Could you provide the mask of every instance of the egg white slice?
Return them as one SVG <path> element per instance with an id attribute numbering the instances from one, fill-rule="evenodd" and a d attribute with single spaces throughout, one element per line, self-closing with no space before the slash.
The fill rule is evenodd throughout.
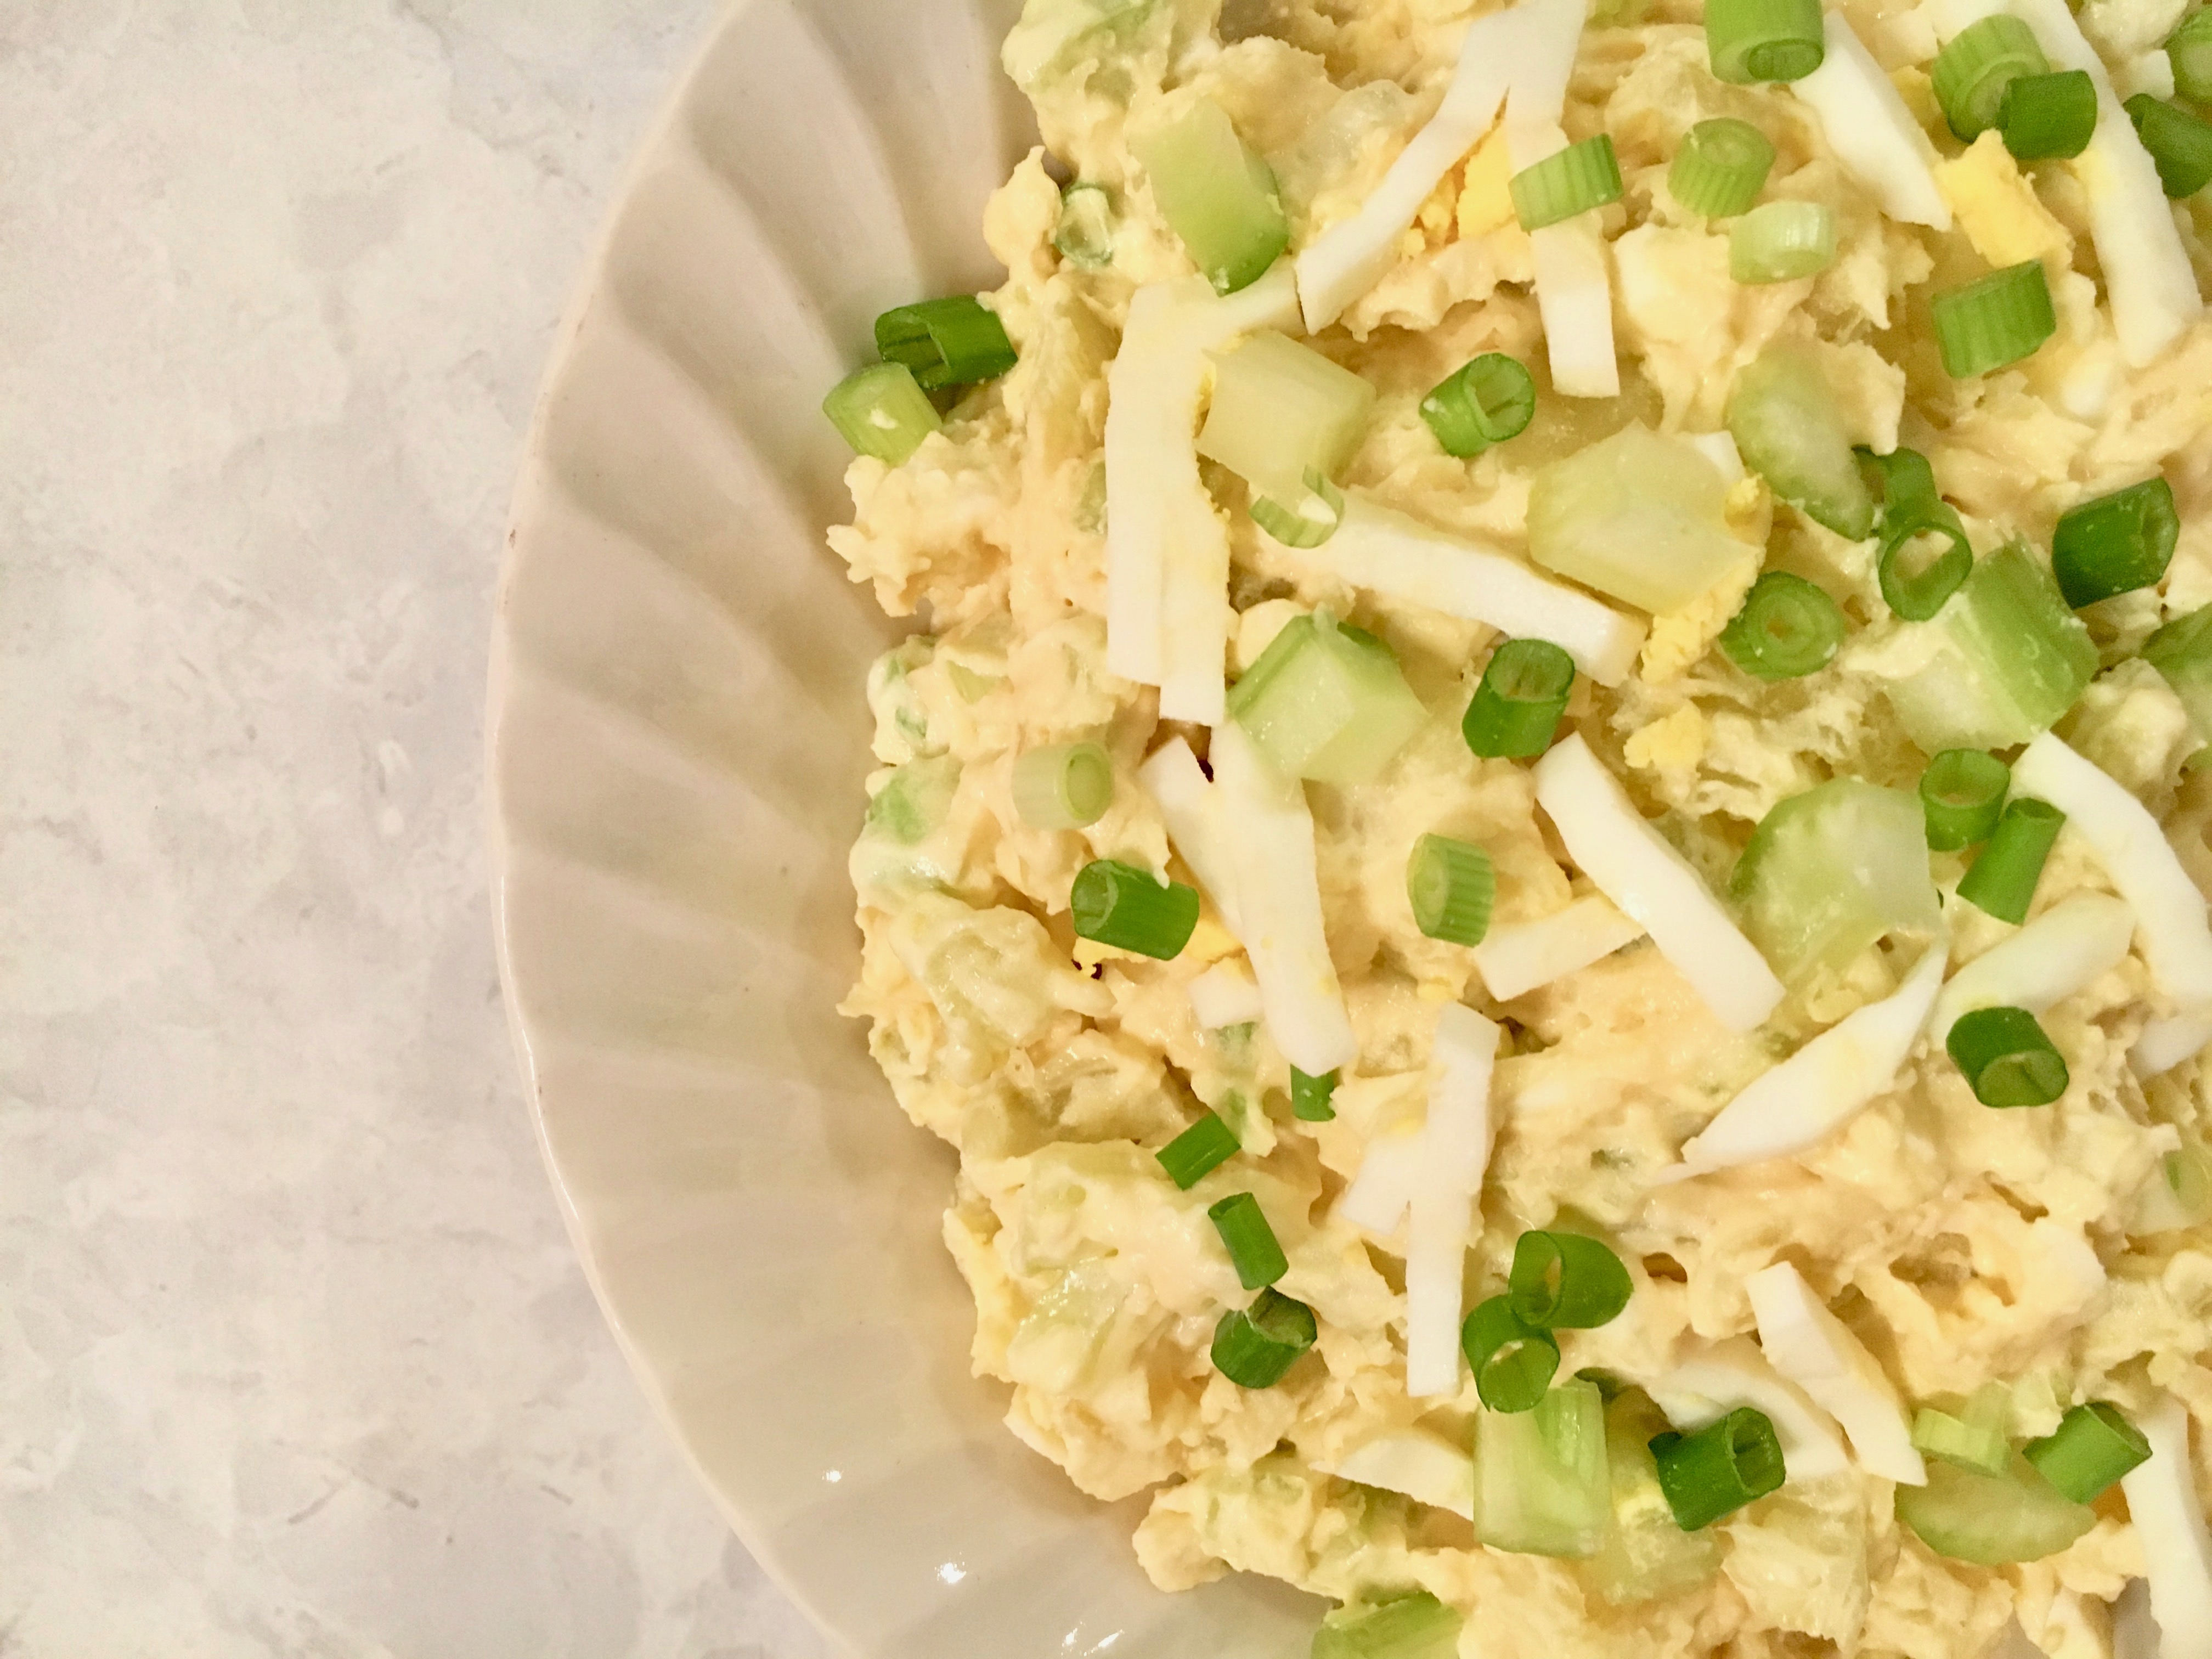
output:
<path id="1" fill-rule="evenodd" d="M 2148 1022 L 2129 1053 L 2130 1068 L 2139 1079 L 2147 1079 L 2160 1075 L 2195 1057 L 2212 1042 L 2212 1011 L 2192 1011 Z"/>
<path id="2" fill-rule="evenodd" d="M 1424 1134 L 1419 1130 L 1378 1136 L 1368 1142 L 1359 1169 L 1334 1206 L 1334 1216 L 1381 1239 L 1395 1233 L 1404 1220 L 1426 1153 Z"/>
<path id="3" fill-rule="evenodd" d="M 1632 668 L 1646 631 L 1644 625 L 1581 592 L 1545 577 L 1496 548 L 1441 532 L 1359 495 L 1347 492 L 1343 518 L 1334 534 L 1319 546 L 1293 555 L 1358 587 L 1495 628 L 1510 637 L 1535 636 L 1562 647 L 1583 672 L 1603 685 L 1618 685 Z"/>
<path id="4" fill-rule="evenodd" d="M 1784 1454 L 1787 1479 L 1796 1482 L 1844 1472 L 1851 1466 L 1844 1443 L 1832 1419 L 1802 1389 L 1776 1371 L 1756 1343 L 1739 1336 L 1712 1346 L 1645 1386 L 1674 1428 L 1686 1434 L 1705 1426 L 1741 1405 L 1759 1410 L 1771 1421 Z"/>
<path id="5" fill-rule="evenodd" d="M 1948 942 L 1939 937 L 1893 995 L 1862 1007 L 1814 1038 L 1737 1094 L 1707 1126 L 1682 1148 L 1684 1171 L 1693 1176 L 1802 1152 L 1826 1138 L 1892 1085 L 1920 1037 L 1942 988 Z"/>
<path id="6" fill-rule="evenodd" d="M 1492 1130 L 1490 1097 L 1501 1029 L 1463 1004 L 1452 1002 L 1440 1009 L 1435 1037 L 1421 1163 L 1410 1199 L 1406 1263 L 1407 1324 L 1407 1388 L 1414 1399 L 1451 1395 L 1459 1388 L 1461 1358 L 1459 1345 L 1465 1251 L 1492 1146 Z"/>
<path id="7" fill-rule="evenodd" d="M 1317 869 L 1315 832 L 1303 785 L 1276 772 L 1234 722 L 1224 722 L 1212 734 L 1216 802 L 1234 866 L 1236 932 L 1249 956 L 1269 1034 L 1286 1060 L 1311 1077 L 1356 1062 L 1359 1052 L 1328 945 Z"/>
<path id="8" fill-rule="evenodd" d="M 1493 926 L 1474 953 L 1486 989 L 1495 1001 L 1507 1001 L 1589 966 L 1644 935 L 1645 929 L 1600 894 L 1575 900 L 1561 911 L 1528 922 Z"/>
<path id="9" fill-rule="evenodd" d="M 1200 477 L 1194 434 L 1211 370 L 1208 353 L 1257 328 L 1297 325 L 1296 281 L 1289 261 L 1279 261 L 1267 274 L 1237 294 L 1218 296 L 1205 278 L 1194 276 L 1145 286 L 1133 296 L 1121 346 L 1107 373 L 1109 403 L 1103 440 L 1107 498 L 1108 666 L 1124 679 L 1161 687 L 1163 717 L 1217 724 L 1224 713 L 1223 666 L 1232 614 L 1227 592 L 1230 558 L 1226 532 Z"/>
<path id="10" fill-rule="evenodd" d="M 1619 395 L 1620 380 L 1613 325 L 1611 281 L 1598 214 L 1595 210 L 1530 233 L 1536 293 L 1553 386 L 1564 397 L 1609 398 Z M 1567 147 L 1561 122 L 1568 85 L 1586 15 L 1585 0 L 1532 0 L 1522 9 L 1527 15 L 1525 56 L 1514 76 L 1505 109 L 1506 144 L 1516 171 L 1525 169 Z"/>
<path id="11" fill-rule="evenodd" d="M 2152 1456 L 2121 1479 L 2130 1516 L 2144 1559 L 2152 1615 L 2160 1632 L 2160 1659 L 2212 1659 L 2212 1531 L 2209 1531 L 2191 1460 L 2189 1413 L 2172 1395 L 2163 1395 L 2149 1411 L 2137 1414 L 2136 1424 L 2152 1446 Z"/>
<path id="12" fill-rule="evenodd" d="M 1830 146 L 1844 166 L 1874 191 L 1885 214 L 1892 219 L 1948 230 L 1953 216 L 1930 171 L 1936 152 L 1891 81 L 1838 11 L 1826 15 L 1826 53 L 1820 69 L 1790 84 L 1790 90 L 1819 115 Z"/>
<path id="13" fill-rule="evenodd" d="M 2079 992 L 2127 959 L 2136 926 L 2135 912 L 2125 902 L 2103 894 L 2082 893 L 2063 901 L 1960 969 L 1942 988 L 1928 1025 L 1931 1043 L 1942 1045 L 1956 1021 L 1966 1012 L 1993 1006 L 2017 1006 L 2039 1013 Z"/>
<path id="14" fill-rule="evenodd" d="M 1553 745 L 1534 767 L 1538 801 L 1558 830 L 1573 861 L 1619 908 L 1641 924 L 1721 1020 L 1735 1030 L 1757 1027 L 1783 999 L 1784 988 L 1757 949 L 1746 939 L 1686 860 L 1642 818 L 1620 784 L 1595 757 L 1578 732 Z"/>
<path id="15" fill-rule="evenodd" d="M 1863 1468 L 1900 1484 L 1925 1485 L 1928 1473 L 1921 1455 L 1911 1443 L 1910 1425 L 1896 1389 L 1863 1343 L 1815 1297 L 1795 1266 L 1785 1260 L 1751 1276 L 1746 1282 L 1757 1323 L 1759 1344 L 1770 1364 L 1840 1424 Z"/>
<path id="16" fill-rule="evenodd" d="M 1307 332 L 1317 334 L 1375 285 L 1399 256 L 1401 240 L 1440 181 L 1493 125 L 1522 53 L 1523 9 L 1492 14 L 1471 23 L 1462 37 L 1454 76 L 1437 112 L 1395 160 L 1382 180 L 1355 215 L 1333 226 L 1296 257 L 1297 287 Z"/>
<path id="17" fill-rule="evenodd" d="M 1249 967 L 1242 961 L 1230 959 L 1216 963 L 1188 983 L 1187 991 L 1196 1021 L 1201 1030 L 1211 1030 L 1259 1020 L 1265 1012 L 1260 989 Z"/>
<path id="18" fill-rule="evenodd" d="M 1237 907 L 1236 865 L 1212 784 L 1186 741 L 1178 735 L 1146 759 L 1138 770 L 1139 781 L 1160 810 L 1170 843 L 1192 871 L 1227 928 L 1242 941 L 1241 921 Z"/>
<path id="19" fill-rule="evenodd" d="M 1333 1462 L 1313 1465 L 1319 1472 L 1362 1485 L 1394 1492 L 1473 1520 L 1474 1498 L 1474 1465 L 1471 1453 L 1434 1433 L 1417 1427 L 1384 1432 L 1357 1446 Z"/>
<path id="20" fill-rule="evenodd" d="M 2048 732 L 2033 741 L 2014 765 L 2012 784 L 2014 794 L 2042 799 L 2067 813 L 2069 826 L 2087 839 L 2115 888 L 2133 909 L 2145 957 L 2154 978 L 2175 1001 L 2192 1008 L 2212 1003 L 2212 924 L 2208 924 L 2206 901 L 2172 850 L 2157 821 L 2127 789 Z"/>

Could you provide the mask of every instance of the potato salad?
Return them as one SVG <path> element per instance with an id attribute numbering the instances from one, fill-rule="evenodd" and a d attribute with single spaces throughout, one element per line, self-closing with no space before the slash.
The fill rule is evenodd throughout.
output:
<path id="1" fill-rule="evenodd" d="M 1314 1659 L 2212 1658 L 2212 331 L 2201 295 L 2212 269 L 2212 15 L 2164 0 L 1030 0 L 1002 52 L 1042 135 L 987 212 L 1004 287 L 902 305 L 824 410 L 856 453 L 835 551 L 912 634 L 870 672 L 876 774 L 851 866 L 865 947 L 854 1013 L 905 1113 L 960 1156 L 943 1237 L 976 1300 L 973 1369 L 1006 1391 L 1007 1426 L 1090 1496 L 1146 1502 L 1133 1548 L 1163 1589 L 1258 1572 L 1318 1595 Z"/>

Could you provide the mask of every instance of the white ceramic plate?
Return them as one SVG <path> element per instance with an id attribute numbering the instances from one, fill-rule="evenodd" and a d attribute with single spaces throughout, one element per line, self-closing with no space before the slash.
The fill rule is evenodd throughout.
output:
<path id="1" fill-rule="evenodd" d="M 843 447 L 817 410 L 823 392 L 868 352 L 872 318 L 891 303 L 996 283 L 978 231 L 984 199 L 1029 141 L 1026 112 L 994 62 L 1018 0 L 750 0 L 726 16 L 643 149 L 560 339 L 515 499 L 494 650 L 491 699 L 494 871 L 506 992 L 547 1158 L 591 1280 L 636 1372 L 744 1540 L 825 1627 L 863 1653 L 908 1659 L 1068 1659 L 1085 1655 L 1270 1659 L 1304 1651 L 1317 1604 L 1250 1580 L 1170 1599 L 1145 1583 L 1127 1542 L 1137 1510 L 1092 1505 L 1003 1429 L 1001 1391 L 968 1375 L 972 1309 L 938 1238 L 952 1161 L 899 1114 L 852 1023 L 834 1013 L 858 960 L 844 854 L 860 819 L 867 736 L 863 672 L 892 635 L 823 544 L 822 529 L 842 513 Z"/>

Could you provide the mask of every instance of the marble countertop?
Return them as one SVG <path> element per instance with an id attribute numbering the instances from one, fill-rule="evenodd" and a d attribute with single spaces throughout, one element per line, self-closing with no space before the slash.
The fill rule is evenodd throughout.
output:
<path id="1" fill-rule="evenodd" d="M 716 7 L 702 0 L 44 0 L 0 9 L 0 1644 L 14 1659 L 680 1656 L 811 1659 L 828 1651 L 725 1530 L 625 1373 L 570 1255 L 520 1097 L 494 971 L 481 843 L 481 726 L 488 619 L 508 487 L 553 328 L 632 143 Z"/>

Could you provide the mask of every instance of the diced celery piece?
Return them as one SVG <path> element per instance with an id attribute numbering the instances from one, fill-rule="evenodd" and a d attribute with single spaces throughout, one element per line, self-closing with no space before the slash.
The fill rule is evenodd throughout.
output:
<path id="1" fill-rule="evenodd" d="M 1933 654 L 1917 672 L 1886 687 L 1887 695 L 1911 740 L 1929 755 L 1951 748 L 1996 749 L 2026 743 L 2051 727 L 2079 698 L 2098 668 L 2098 653 L 2086 627 L 2065 604 L 2047 569 L 2017 543 L 1981 559 L 1960 591 L 1932 621 L 1912 626 L 1930 631 Z"/>
<path id="2" fill-rule="evenodd" d="M 1157 0 L 1027 0 L 1018 22 L 1006 38 L 1000 61 L 1010 78 L 1025 91 L 1033 91 L 1085 61 L 1103 55 L 1117 46 L 1126 50 L 1127 40 L 1158 8 Z"/>
<path id="3" fill-rule="evenodd" d="M 1745 465 L 1765 478 L 1773 493 L 1826 527 L 1856 541 L 1873 533 L 1875 505 L 1822 369 L 1808 349 L 1793 343 L 1777 343 L 1738 374 L 1727 406 L 1726 422 Z"/>
<path id="4" fill-rule="evenodd" d="M 1638 422 L 1538 471 L 1532 483 L 1528 515 L 1530 553 L 1536 562 L 1571 580 L 1653 613 L 1672 611 L 1696 599 L 1756 553 L 1729 532 L 1725 518 L 1726 484 L 1712 462 L 1684 439 L 1658 434 Z"/>
<path id="5" fill-rule="evenodd" d="M 1290 622 L 1228 695 L 1227 710 L 1274 767 L 1286 776 L 1338 785 L 1359 784 L 1373 779 L 1427 720 L 1427 711 L 1407 684 L 1389 647 L 1365 631 L 1338 623 L 1324 611 Z"/>
<path id="6" fill-rule="evenodd" d="M 1638 1389 L 1620 1392 L 1606 1407 L 1607 1447 L 1613 1516 L 1603 1547 L 1589 1568 L 1598 1592 L 1614 1607 L 1635 1604 L 1688 1589 L 1710 1578 L 1720 1564 L 1720 1534 L 1711 1528 L 1686 1533 L 1676 1522 L 1660 1484 L 1649 1442 L 1672 1426 L 1655 1403 Z"/>
<path id="7" fill-rule="evenodd" d="M 1131 149 L 1149 178 L 1155 204 L 1215 290 L 1225 294 L 1243 289 L 1262 275 L 1288 247 L 1290 232 L 1274 175 L 1266 161 L 1241 140 L 1226 112 L 1217 103 L 1201 98 L 1177 119 L 1133 139 Z"/>
<path id="8" fill-rule="evenodd" d="M 1424 1590 L 1382 1601 L 1348 1603 L 1328 1613 L 1314 1639 L 1310 1659 L 1455 1659 L 1462 1620 L 1457 1611 Z"/>
<path id="9" fill-rule="evenodd" d="M 1601 1551 L 1613 1516 L 1603 1396 L 1595 1383 L 1578 1379 L 1553 1388 L 1532 1411 L 1511 1414 L 1481 1409 L 1476 1425 L 1477 1531 L 1485 1545 L 1504 1551 L 1568 1558 L 1589 1558 Z"/>
<path id="10" fill-rule="evenodd" d="M 2064 1498 L 2017 1452 L 2013 1453 L 2003 1475 L 1991 1477 L 1941 1460 L 1929 1463 L 1925 1486 L 1898 1486 L 1895 1502 L 1898 1516 L 1936 1554 L 1985 1566 L 2039 1560 L 2067 1547 L 2088 1531 L 2096 1521 L 2094 1510 Z"/>
<path id="11" fill-rule="evenodd" d="M 2146 641 L 2141 653 L 2163 676 L 2183 704 L 2199 737 L 2212 742 L 2212 606 L 2208 606 L 2166 623 Z"/>
<path id="12" fill-rule="evenodd" d="M 1303 498 L 1308 469 L 1332 479 L 1351 459 L 1364 435 L 1377 395 L 1370 383 L 1311 349 L 1273 331 L 1261 331 L 1218 358 L 1211 410 L 1197 441 L 1198 453 L 1239 473 L 1262 496 L 1292 504 Z"/>
<path id="13" fill-rule="evenodd" d="M 1838 779 L 1777 804 L 1759 826 L 1734 872 L 1730 889 L 1743 916 L 1746 932 L 1784 981 L 1796 981 L 1817 969 L 1839 969 L 1892 930 L 1935 931 L 1940 922 L 1940 899 L 1929 873 L 1924 811 L 1914 793 L 1851 779 Z"/>
<path id="14" fill-rule="evenodd" d="M 869 803 L 866 817 L 866 828 L 902 845 L 913 846 L 926 838 L 944 822 L 955 794 L 962 769 L 958 759 L 947 756 L 911 762 L 896 769 Z"/>
<path id="15" fill-rule="evenodd" d="M 1911 1431 L 1912 1444 L 1923 1454 L 1991 1476 L 2002 1476 L 2008 1465 L 2012 1450 L 2008 1435 L 2011 1414 L 2011 1391 L 2000 1382 L 1986 1383 L 1968 1401 L 1948 1398 L 1931 1401 L 1917 1413 Z"/>

